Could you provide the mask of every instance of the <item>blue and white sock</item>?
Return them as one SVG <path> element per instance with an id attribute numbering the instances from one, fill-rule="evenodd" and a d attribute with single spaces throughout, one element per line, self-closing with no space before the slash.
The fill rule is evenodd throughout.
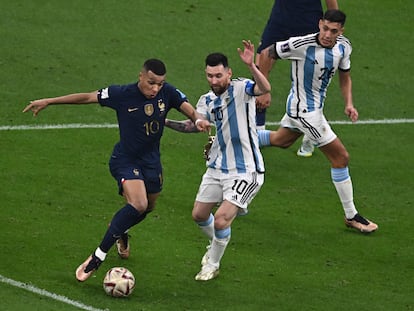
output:
<path id="1" fill-rule="evenodd" d="M 209 256 L 208 263 L 218 268 L 220 265 L 221 258 L 223 257 L 226 248 L 230 240 L 231 236 L 231 227 L 230 227 L 223 229 L 219 230 L 215 229 L 215 235 L 212 241 L 210 250 L 209 251 Z"/>
<path id="2" fill-rule="evenodd" d="M 270 146 L 270 130 L 258 130 L 259 146 L 261 147 L 266 146 Z"/>
<path id="3" fill-rule="evenodd" d="M 208 239 L 211 241 L 213 238 L 215 233 L 214 226 L 214 218 L 213 214 L 210 214 L 209 219 L 203 222 L 197 222 L 198 225 L 202 232 L 207 235 Z"/>
<path id="4" fill-rule="evenodd" d="M 342 204 L 345 215 L 347 219 L 352 219 L 357 213 L 354 203 L 353 196 L 353 187 L 349 172 L 348 166 L 343 168 L 331 168 L 331 175 L 333 183 L 337 191 L 339 197 Z"/>

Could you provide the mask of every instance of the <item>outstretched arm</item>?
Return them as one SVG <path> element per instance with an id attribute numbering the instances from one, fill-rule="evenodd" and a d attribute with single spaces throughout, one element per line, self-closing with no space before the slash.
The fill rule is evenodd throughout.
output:
<path id="1" fill-rule="evenodd" d="M 166 119 L 165 122 L 165 126 L 169 127 L 170 128 L 179 132 L 188 133 L 196 133 L 200 132 L 192 121 L 189 119 L 181 121 L 176 120 Z"/>
<path id="2" fill-rule="evenodd" d="M 99 91 L 94 91 L 89 93 L 78 93 L 66 95 L 58 97 L 51 98 L 47 98 L 31 101 L 29 105 L 24 108 L 23 112 L 32 111 L 33 116 L 37 116 L 38 113 L 49 105 L 62 104 L 84 104 L 97 103 L 98 101 L 97 95 Z"/>
<path id="3" fill-rule="evenodd" d="M 201 131 L 206 132 L 210 131 L 210 123 L 207 119 L 206 121 L 201 114 L 197 112 L 191 104 L 187 102 L 183 102 L 180 107 L 181 112 L 189 118 L 194 124 L 198 131 Z"/>
<path id="4" fill-rule="evenodd" d="M 246 64 L 254 79 L 256 83 L 254 91 L 255 95 L 259 95 L 271 92 L 271 86 L 267 78 L 263 74 L 256 66 L 254 63 L 254 57 L 255 53 L 254 46 L 250 40 L 243 40 L 244 50 L 238 47 L 238 52 L 242 61 Z"/>

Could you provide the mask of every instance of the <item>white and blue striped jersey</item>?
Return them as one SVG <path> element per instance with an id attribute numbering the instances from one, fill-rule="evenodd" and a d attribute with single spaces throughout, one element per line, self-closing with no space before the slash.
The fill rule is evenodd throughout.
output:
<path id="1" fill-rule="evenodd" d="M 327 89 L 337 69 L 344 71 L 349 71 L 351 66 L 350 57 L 352 50 L 351 44 L 347 38 L 343 36 L 338 36 L 336 44 L 331 48 L 326 48 L 321 46 L 318 41 L 318 33 L 303 36 L 297 37 L 293 37 L 287 40 L 276 43 L 276 51 L 278 58 L 291 60 L 291 89 L 287 99 L 286 108 L 287 114 L 291 117 L 299 117 L 303 113 L 311 112 L 319 109 L 322 110 L 324 105 Z"/>
<path id="2" fill-rule="evenodd" d="M 255 83 L 249 79 L 238 78 L 232 80 L 226 92 L 217 97 L 212 90 L 201 96 L 197 104 L 197 111 L 216 126 L 216 137 L 210 151 L 210 158 L 207 164 L 208 167 L 220 170 L 224 173 L 264 172 L 264 162 L 259 147 L 258 137 L 255 120 L 256 108 L 255 99 L 253 91 Z"/>

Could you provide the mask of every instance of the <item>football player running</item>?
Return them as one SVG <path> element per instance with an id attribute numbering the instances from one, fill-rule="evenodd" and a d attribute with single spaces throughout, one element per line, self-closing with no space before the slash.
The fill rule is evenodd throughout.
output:
<path id="1" fill-rule="evenodd" d="M 231 236 L 231 225 L 240 210 L 245 210 L 256 195 L 264 182 L 264 163 L 259 147 L 255 118 L 255 96 L 270 92 L 271 87 L 269 82 L 254 64 L 254 45 L 249 41 L 243 41 L 244 49 L 238 49 L 240 58 L 246 64 L 254 80 L 240 78 L 232 80 L 232 71 L 228 64 L 227 57 L 221 53 L 213 53 L 208 55 L 205 61 L 205 72 L 211 91 L 201 96 L 197 104 L 197 111 L 205 118 L 216 125 L 216 135 L 206 157 L 207 170 L 203 176 L 194 204 L 192 216 L 197 225 L 210 241 L 207 250 L 201 261 L 201 270 L 194 278 L 199 281 L 207 281 L 216 277 L 219 272 L 220 263 Z M 198 131 L 191 122 L 183 121 L 166 120 L 166 125 L 179 131 L 186 132 Z M 214 214 L 212 210 L 218 206 Z"/>
<path id="2" fill-rule="evenodd" d="M 116 243 L 119 256 L 123 258 L 128 258 L 130 254 L 130 245 L 128 239 L 128 230 L 146 218 L 147 214 L 155 208 L 155 204 L 163 185 L 163 179 L 160 155 L 160 143 L 167 113 L 173 108 L 178 110 L 193 121 L 199 131 L 208 131 L 211 125 L 197 113 L 184 94 L 172 85 L 166 82 L 166 68 L 163 62 L 157 59 L 149 59 L 144 62 L 138 78 L 138 82 L 125 85 L 113 85 L 87 93 L 77 93 L 51 98 L 46 98 L 32 101 L 22 112 L 32 111 L 34 116 L 50 105 L 65 104 L 83 104 L 98 103 L 102 106 L 116 110 L 120 135 L 120 140 L 115 146 L 109 161 L 109 168 L 119 187 L 119 194 L 125 198 L 126 203 L 113 217 L 100 244 L 96 249 L 76 270 L 76 279 L 83 282 L 89 278 L 99 267 L 105 259 L 111 247 Z"/>
<path id="3" fill-rule="evenodd" d="M 344 113 L 355 123 L 358 119 L 358 112 L 353 103 L 350 70 L 351 66 L 350 57 L 352 50 L 350 42 L 343 34 L 346 16 L 341 10 L 334 9 L 326 11 L 323 17 L 319 22 L 319 32 L 299 37 L 292 37 L 285 41 L 277 42 L 267 48 L 269 58 L 276 59 L 287 59 L 291 61 L 291 89 L 286 102 L 286 112 L 281 121 L 281 125 L 277 131 L 264 130 L 259 132 L 259 138 L 262 146 L 274 146 L 286 148 L 292 145 L 298 138 L 304 134 L 325 154 L 331 165 L 331 178 L 337 192 L 345 214 L 345 224 L 364 233 L 369 233 L 378 229 L 377 224 L 361 216 L 356 209 L 353 198 L 353 187 L 348 167 L 349 155 L 345 147 L 331 128 L 323 113 L 324 102 L 328 87 L 337 70 L 339 74 L 339 84 L 345 103 Z"/>

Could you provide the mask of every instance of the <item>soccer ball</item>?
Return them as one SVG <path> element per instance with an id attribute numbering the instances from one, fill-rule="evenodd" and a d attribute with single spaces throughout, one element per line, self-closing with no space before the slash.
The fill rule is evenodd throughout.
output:
<path id="1" fill-rule="evenodd" d="M 107 294 L 113 297 L 127 297 L 132 293 L 135 286 L 135 278 L 133 274 L 127 269 L 123 267 L 113 267 L 107 272 L 104 278 L 103 283 L 103 287 L 106 293 Z"/>

